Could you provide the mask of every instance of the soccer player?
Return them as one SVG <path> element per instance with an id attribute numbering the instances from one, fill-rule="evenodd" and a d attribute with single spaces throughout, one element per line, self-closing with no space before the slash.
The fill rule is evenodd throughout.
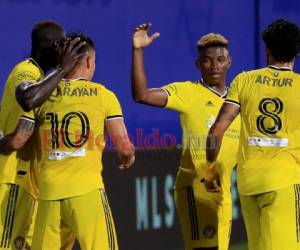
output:
<path id="1" fill-rule="evenodd" d="M 56 61 L 57 57 L 55 50 L 55 41 L 65 39 L 64 30 L 60 25 L 52 21 L 40 21 L 33 27 L 32 34 L 32 47 L 31 58 L 17 64 L 11 72 L 7 80 L 5 85 L 1 103 L 0 118 L 0 128 L 2 136 L 12 134 L 20 120 L 17 130 L 26 132 L 35 126 L 30 112 L 24 112 L 17 102 L 15 95 L 15 89 L 21 85 L 26 86 L 35 83 L 34 90 L 41 89 L 36 98 L 33 98 L 29 101 L 30 107 L 34 107 L 47 98 L 48 92 L 56 86 L 58 82 L 75 64 L 78 60 L 76 51 L 82 43 L 78 43 L 79 39 L 71 41 L 69 45 L 65 47 L 66 51 L 60 51 L 60 63 L 58 66 Z M 0 231 L 0 249 L 22 249 L 25 245 L 25 239 L 31 220 L 35 202 L 36 190 L 33 184 L 34 175 L 30 173 L 28 165 L 32 163 L 34 156 L 34 145 L 28 145 L 18 152 L 13 152 L 5 147 L 11 136 L 5 136 L 0 142 L 1 153 L 0 156 L 0 196 L 1 208 Z M 51 75 L 45 78 L 46 73 L 50 68 L 56 68 Z M 30 245 L 32 235 L 28 235 L 26 244 Z M 20 89 L 19 94 L 26 93 Z"/>
<path id="2" fill-rule="evenodd" d="M 101 157 L 105 142 L 104 134 L 106 129 L 115 144 L 122 163 L 120 169 L 126 169 L 134 163 L 134 148 L 129 140 L 123 120 L 121 108 L 115 94 L 100 84 L 91 82 L 95 68 L 95 49 L 91 39 L 80 35 L 76 36 L 86 43 L 78 52 L 84 54 L 74 69 L 67 74 L 66 79 L 62 80 L 52 94 L 49 100 L 36 110 L 31 118 L 36 120 L 36 127 L 39 137 L 40 153 L 38 159 L 39 172 L 37 177 L 39 190 L 39 201 L 32 246 L 32 250 L 56 250 L 73 235 L 77 238 L 82 250 L 96 250 L 100 249 L 107 250 L 118 249 L 115 230 L 101 175 L 102 168 Z M 19 142 L 18 137 L 25 141 L 35 131 L 32 125 L 26 133 L 16 132 L 7 143 L 13 148 L 18 148 L 23 145 Z"/>
<path id="3" fill-rule="evenodd" d="M 156 33 L 149 37 L 147 33 L 151 24 L 144 24 L 137 27 L 133 35 L 132 90 L 134 100 L 140 103 L 174 110 L 179 113 L 182 130 L 182 141 L 183 145 L 180 165 L 175 185 L 174 196 L 186 250 L 207 249 L 227 250 L 229 241 L 231 224 L 231 209 L 232 205 L 230 192 L 231 176 L 232 170 L 236 163 L 237 149 L 239 134 L 239 119 L 236 120 L 225 137 L 225 141 L 222 151 L 222 163 L 224 167 L 220 174 L 223 188 L 221 193 L 207 193 L 204 185 L 201 181 L 204 177 L 205 169 L 205 144 L 208 131 L 214 121 L 227 93 L 227 88 L 225 84 L 226 74 L 231 64 L 231 60 L 228 50 L 228 42 L 222 35 L 210 33 L 202 37 L 197 44 L 199 55 L 196 61 L 196 65 L 202 75 L 201 81 L 174 82 L 161 88 L 148 88 L 145 71 L 143 64 L 143 49 L 149 46 L 160 34 Z"/>
<path id="4" fill-rule="evenodd" d="M 234 79 L 228 96 L 220 111 L 216 123 L 211 127 L 207 141 L 207 174 L 206 181 L 208 189 L 215 189 L 213 182 L 218 176 L 214 169 L 219 160 L 218 153 L 224 133 L 235 117 L 240 113 L 242 125 L 238 161 L 238 187 L 248 239 L 249 250 L 293 250 L 300 249 L 300 157 L 300 119 L 297 114 L 300 104 L 300 75 L 293 72 L 294 61 L 300 50 L 300 31 L 298 25 L 283 19 L 274 20 L 264 31 L 262 36 L 265 44 L 268 67 L 241 73 Z"/>

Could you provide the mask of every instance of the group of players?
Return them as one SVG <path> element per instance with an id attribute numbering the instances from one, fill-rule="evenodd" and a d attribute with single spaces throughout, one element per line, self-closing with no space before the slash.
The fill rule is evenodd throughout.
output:
<path id="1" fill-rule="evenodd" d="M 277 19 L 263 31 L 268 66 L 262 69 L 241 73 L 234 79 L 229 91 L 226 86 L 226 75 L 231 63 L 227 40 L 223 35 L 211 33 L 202 37 L 197 44 L 198 54 L 196 65 L 202 76 L 200 81 L 175 82 L 159 88 L 149 89 L 143 62 L 143 50 L 159 37 L 159 33 L 148 35 L 151 24 L 142 24 L 134 30 L 132 40 L 132 92 L 134 100 L 140 103 L 174 110 L 179 113 L 182 130 L 182 155 L 174 189 L 174 197 L 186 250 L 228 250 L 231 229 L 231 205 L 230 182 L 232 169 L 237 165 L 239 191 L 248 240 L 249 250 L 300 250 L 300 123 L 296 114 L 300 101 L 299 75 L 293 72 L 294 61 L 300 50 L 300 31 L 297 25 L 283 19 Z M 102 167 L 101 158 L 105 143 L 105 132 L 109 134 L 115 145 L 121 162 L 120 169 L 127 169 L 135 162 L 134 148 L 127 135 L 120 105 L 114 93 L 107 89 L 101 84 L 92 82 L 95 69 L 95 48 L 92 39 L 82 34 L 71 34 L 66 37 L 63 27 L 52 21 L 40 21 L 33 27 L 31 58 L 17 64 L 10 74 L 4 88 L 0 114 L 0 127 L 2 134 L 0 142 L 0 200 L 1 204 L 0 249 L 27 249 L 40 250 L 71 249 L 76 238 L 83 250 L 117 250 L 118 246 L 114 224 L 101 175 Z"/>

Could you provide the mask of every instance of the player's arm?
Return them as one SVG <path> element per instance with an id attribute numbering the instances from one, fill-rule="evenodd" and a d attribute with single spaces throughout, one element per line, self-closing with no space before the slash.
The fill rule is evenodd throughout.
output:
<path id="1" fill-rule="evenodd" d="M 24 82 L 18 85 L 15 92 L 17 101 L 25 111 L 29 111 L 43 104 L 50 96 L 52 92 L 61 80 L 77 63 L 83 54 L 78 54 L 78 50 L 85 43 L 80 41 L 79 37 L 74 39 L 65 41 L 62 45 L 57 45 L 58 57 L 59 62 L 57 68 L 53 72 L 40 82 L 34 83 Z"/>
<path id="2" fill-rule="evenodd" d="M 217 117 L 216 121 L 210 129 L 207 139 L 206 144 L 206 154 L 207 166 L 206 170 L 205 183 L 207 191 L 212 192 L 218 192 L 220 188 L 219 178 L 218 174 L 215 169 L 216 160 L 220 149 L 223 137 L 225 132 L 233 121 L 240 111 L 240 107 L 237 105 L 225 102 L 222 106 Z"/>
<path id="3" fill-rule="evenodd" d="M 24 145 L 28 140 L 31 136 L 33 134 L 35 125 L 34 121 L 33 121 L 26 119 L 20 119 L 18 124 L 14 132 L 1 138 L 0 141 L 0 153 L 3 154 L 10 154 L 10 153 L 23 147 Z"/>
<path id="4" fill-rule="evenodd" d="M 120 169 L 126 169 L 130 167 L 134 162 L 135 161 L 134 150 L 135 152 L 134 147 L 130 141 L 127 132 L 124 122 L 122 118 L 118 119 L 110 119 L 106 121 L 106 126 L 108 133 L 114 144 L 118 153 L 119 157 L 121 161 Z"/>
<path id="5" fill-rule="evenodd" d="M 148 88 L 147 83 L 147 79 L 144 66 L 144 55 L 143 50 L 147 47 L 158 37 L 159 37 L 159 33 L 155 33 L 148 37 L 148 31 L 152 24 L 143 24 L 135 28 L 133 35 L 132 42 L 132 63 L 131 76 L 132 92 L 132 96 L 135 102 L 159 107 L 163 107 L 166 105 L 168 96 L 166 92 L 161 88 Z"/>

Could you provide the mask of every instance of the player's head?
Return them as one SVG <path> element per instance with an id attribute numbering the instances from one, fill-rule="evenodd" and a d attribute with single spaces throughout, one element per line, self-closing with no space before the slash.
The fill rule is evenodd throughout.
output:
<path id="1" fill-rule="evenodd" d="M 96 57 L 95 46 L 93 40 L 89 37 L 85 35 L 82 33 L 71 33 L 67 35 L 67 37 L 72 39 L 76 38 L 80 38 L 80 42 L 85 42 L 85 44 L 79 49 L 77 53 L 79 54 L 83 54 L 82 58 L 80 59 L 78 63 L 75 67 L 69 74 L 73 74 L 79 71 L 81 72 L 82 76 L 83 77 L 84 77 L 88 80 L 92 80 L 92 79 L 94 75 L 96 64 Z"/>
<path id="2" fill-rule="evenodd" d="M 286 20 L 282 19 L 278 19 L 269 24 L 268 27 L 262 32 L 262 37 L 266 47 L 266 53 L 268 62 L 269 64 L 270 56 L 278 62 L 290 62 L 294 60 L 300 51 L 300 32 L 299 28 L 296 24 Z"/>
<path id="3" fill-rule="evenodd" d="M 203 80 L 206 84 L 219 86 L 221 84 L 225 84 L 227 70 L 228 70 L 231 64 L 231 60 L 228 49 L 228 42 L 226 38 L 222 35 L 213 33 L 208 34 L 201 37 L 197 44 L 198 51 L 199 53 L 198 57 L 196 61 L 196 65 L 201 72 Z"/>
<path id="4" fill-rule="evenodd" d="M 65 39 L 65 32 L 62 26 L 55 22 L 50 20 L 43 20 L 38 22 L 34 26 L 32 30 L 31 39 L 32 42 L 31 57 L 39 61 L 40 65 L 41 66 L 47 69 L 56 66 L 57 58 L 55 47 L 55 42 Z"/>

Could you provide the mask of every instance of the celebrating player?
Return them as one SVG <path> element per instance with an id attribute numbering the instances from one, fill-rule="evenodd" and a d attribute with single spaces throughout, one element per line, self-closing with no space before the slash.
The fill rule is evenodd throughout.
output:
<path id="1" fill-rule="evenodd" d="M 209 189 L 215 189 L 213 182 L 218 178 L 215 167 L 219 160 L 218 153 L 224 133 L 228 128 L 236 116 L 240 113 L 242 125 L 238 161 L 238 185 L 243 215 L 247 231 L 249 250 L 293 250 L 300 249 L 300 222 L 299 218 L 300 204 L 300 119 L 297 114 L 300 104 L 300 75 L 293 72 L 294 61 L 300 50 L 300 31 L 297 25 L 281 18 L 272 22 L 263 32 L 263 38 L 266 48 L 266 54 L 268 66 L 261 69 L 241 73 L 233 81 L 229 95 L 222 107 L 216 122 L 210 130 L 207 142 L 207 169 L 206 184 Z"/>
<path id="2" fill-rule="evenodd" d="M 136 28 L 133 35 L 132 90 L 134 100 L 140 103 L 174 110 L 179 112 L 182 130 L 182 141 L 183 145 L 180 166 L 175 185 L 175 201 L 183 235 L 186 250 L 205 249 L 211 249 L 228 250 L 231 222 L 231 200 L 230 187 L 232 170 L 236 163 L 240 121 L 237 118 L 225 137 L 221 153 L 222 157 L 221 163 L 224 167 L 220 169 L 222 192 L 210 193 L 206 192 L 204 184 L 200 182 L 204 178 L 205 170 L 205 143 L 207 134 L 227 94 L 227 89 L 225 84 L 226 74 L 231 64 L 228 48 L 228 41 L 221 35 L 211 33 L 202 37 L 197 44 L 199 55 L 196 61 L 197 68 L 201 71 L 202 79 L 198 81 L 175 82 L 161 88 L 149 89 L 143 64 L 143 50 L 151 44 L 160 34 L 156 33 L 148 37 L 149 24 L 143 24 Z"/>
<path id="3" fill-rule="evenodd" d="M 64 30 L 60 25 L 55 22 L 46 20 L 38 22 L 33 28 L 32 33 L 32 45 L 31 58 L 17 64 L 10 74 L 5 85 L 1 103 L 0 120 L 0 127 L 2 135 L 6 135 L 0 142 L 1 153 L 0 158 L 1 169 L 0 170 L 0 195 L 1 209 L 0 232 L 0 249 L 23 249 L 25 243 L 25 239 L 32 217 L 36 194 L 36 190 L 32 182 L 34 177 L 29 170 L 29 164 L 33 164 L 34 154 L 34 147 L 31 142 L 18 153 L 12 152 L 13 148 L 10 147 L 9 142 L 12 137 L 9 134 L 13 133 L 20 119 L 17 130 L 25 134 L 34 127 L 34 119 L 32 119 L 32 112 L 25 113 L 16 101 L 15 94 L 15 89 L 17 87 L 20 99 L 33 91 L 40 90 L 36 97 L 27 100 L 23 103 L 28 105 L 24 109 L 35 107 L 48 98 L 51 92 L 49 93 L 57 84 L 62 77 L 78 62 L 76 51 L 82 45 L 77 38 L 67 47 L 66 51 L 61 51 L 60 56 L 60 64 L 57 66 L 57 55 L 55 47 L 55 42 L 65 39 Z M 47 79 L 45 76 L 48 70 L 57 67 Z M 22 137 L 15 137 L 17 143 L 22 143 Z M 27 245 L 30 245 L 32 234 L 26 240 Z M 33 83 L 34 88 L 26 87 Z"/>

